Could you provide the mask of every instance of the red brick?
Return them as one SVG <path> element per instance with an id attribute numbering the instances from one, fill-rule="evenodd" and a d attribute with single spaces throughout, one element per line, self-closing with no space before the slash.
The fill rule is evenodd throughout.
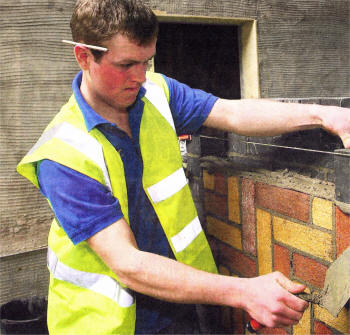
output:
<path id="1" fill-rule="evenodd" d="M 299 278 L 305 281 L 310 283 L 315 286 L 322 288 L 323 286 L 327 269 L 327 266 L 321 264 L 314 260 L 296 253 L 293 256 L 293 263 L 294 275 Z"/>
<path id="2" fill-rule="evenodd" d="M 314 335 L 332 335 L 333 333 L 331 329 L 329 328 L 324 324 L 320 322 L 315 320 L 314 325 Z"/>
<path id="3" fill-rule="evenodd" d="M 232 308 L 228 307 L 221 307 L 220 309 L 221 313 L 220 318 L 221 316 L 221 326 L 225 331 L 225 333 L 231 333 L 232 325 L 232 321 L 231 312 Z"/>
<path id="4" fill-rule="evenodd" d="M 227 180 L 225 176 L 221 174 L 216 174 L 215 177 L 215 192 L 219 193 L 220 194 L 226 195 L 227 193 Z"/>
<path id="5" fill-rule="evenodd" d="M 227 206 L 227 197 L 210 192 L 206 191 L 205 194 L 205 209 L 207 213 L 211 213 L 218 216 L 226 220 L 228 211 Z"/>
<path id="6" fill-rule="evenodd" d="M 278 245 L 274 245 L 274 269 L 275 271 L 279 271 L 289 278 L 290 276 L 290 253 L 288 249 L 284 247 Z"/>
<path id="7" fill-rule="evenodd" d="M 273 335 L 289 335 L 289 334 L 286 329 L 280 328 L 264 328 L 259 331 L 260 334 Z"/>
<path id="8" fill-rule="evenodd" d="M 273 210 L 291 217 L 305 222 L 309 222 L 310 216 L 309 210 L 310 208 L 310 196 L 304 193 L 299 192 L 265 184 L 263 183 L 256 183 L 256 197 L 257 205 L 269 209 Z"/>
<path id="9" fill-rule="evenodd" d="M 210 236 L 207 236 L 207 239 L 211 249 L 212 253 L 217 265 L 217 267 L 219 267 L 218 258 L 219 258 L 219 254 L 220 250 L 219 251 L 218 241 L 214 238 Z"/>
<path id="10" fill-rule="evenodd" d="M 253 181 L 244 177 L 242 180 L 242 188 L 241 192 L 242 196 L 242 232 L 243 250 L 255 256 L 257 255 L 256 238 L 255 208 L 255 185 Z"/>
<path id="11" fill-rule="evenodd" d="M 253 277 L 257 275 L 257 268 L 256 261 L 245 255 L 241 252 L 230 247 L 218 241 L 217 240 L 215 244 L 216 248 L 216 258 L 219 262 L 221 264 L 229 268 L 233 271 L 244 277 Z"/>
<path id="12" fill-rule="evenodd" d="M 336 236 L 337 252 L 337 256 L 339 256 L 346 248 L 350 246 L 350 216 L 343 212 L 337 207 L 336 210 Z"/>
<path id="13" fill-rule="evenodd" d="M 232 315 L 232 321 L 233 325 L 232 326 L 233 334 L 235 334 L 240 335 L 245 333 L 245 328 L 244 313 L 242 309 L 233 308 Z"/>

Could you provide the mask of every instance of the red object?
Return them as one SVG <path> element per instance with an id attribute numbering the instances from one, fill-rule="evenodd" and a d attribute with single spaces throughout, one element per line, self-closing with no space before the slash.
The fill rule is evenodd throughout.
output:
<path id="1" fill-rule="evenodd" d="M 179 140 L 192 140 L 192 135 L 190 135 L 182 134 L 184 135 L 180 135 L 178 136 Z"/>
<path id="2" fill-rule="evenodd" d="M 246 326 L 247 330 L 251 333 L 255 333 L 262 328 L 264 327 L 258 322 L 254 319 L 251 319 Z"/>

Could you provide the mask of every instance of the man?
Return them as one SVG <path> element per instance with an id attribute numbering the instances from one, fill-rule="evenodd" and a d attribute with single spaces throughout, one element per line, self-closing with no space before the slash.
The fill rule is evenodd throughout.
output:
<path id="1" fill-rule="evenodd" d="M 55 219 L 50 230 L 48 262 L 50 277 L 48 312 L 48 324 L 51 334 L 197 333 L 198 328 L 193 304 L 209 304 L 243 308 L 258 321 L 269 327 L 296 325 L 308 304 L 292 294 L 303 291 L 305 286 L 293 283 L 278 272 L 254 278 L 236 278 L 219 275 L 198 218 L 182 168 L 181 157 L 177 141 L 177 134 L 194 133 L 203 125 L 246 135 L 273 135 L 310 128 L 322 127 L 342 137 L 345 147 L 350 147 L 350 111 L 342 108 L 294 104 L 286 104 L 264 100 L 223 100 L 201 91 L 192 89 L 174 80 L 159 74 L 146 73 L 148 63 L 156 53 L 157 21 L 152 11 L 137 0 L 77 0 L 71 21 L 73 40 L 80 43 L 74 49 L 76 59 L 82 71 L 73 80 L 73 95 L 49 125 L 37 143 L 18 166 L 18 171 L 34 183 L 48 200 L 55 214 Z M 89 45 L 105 47 L 107 51 L 95 51 Z"/>

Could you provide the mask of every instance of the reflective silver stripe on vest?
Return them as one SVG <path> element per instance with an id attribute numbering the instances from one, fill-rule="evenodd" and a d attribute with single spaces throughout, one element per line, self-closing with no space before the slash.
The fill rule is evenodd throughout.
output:
<path id="1" fill-rule="evenodd" d="M 168 122 L 170 124 L 174 131 L 175 131 L 175 127 L 171 111 L 166 96 L 164 92 L 159 86 L 152 82 L 148 80 L 146 80 L 146 81 L 143 85 L 143 86 L 146 90 L 145 97 L 150 101 Z"/>
<path id="2" fill-rule="evenodd" d="M 198 217 L 197 217 L 186 226 L 176 235 L 170 238 L 176 252 L 179 252 L 183 250 L 199 235 L 202 230 L 202 226 L 201 225 Z"/>
<path id="3" fill-rule="evenodd" d="M 111 184 L 109 176 L 105 162 L 103 153 L 102 146 L 96 139 L 75 127 L 70 124 L 66 122 L 64 122 L 51 128 L 42 135 L 38 141 L 29 152 L 28 154 L 31 154 L 42 145 L 47 142 L 54 138 L 56 138 L 68 144 L 88 157 L 98 165 L 102 171 L 105 179 L 106 186 L 111 190 Z"/>
<path id="4" fill-rule="evenodd" d="M 59 261 L 54 252 L 49 247 L 47 257 L 48 267 L 53 277 L 60 280 L 71 283 L 71 284 L 91 290 L 115 301 L 120 307 L 130 307 L 134 302 L 133 296 L 128 289 L 123 288 L 116 280 L 106 275 L 85 272 L 71 268 Z"/>
<path id="5" fill-rule="evenodd" d="M 187 184 L 187 180 L 182 167 L 176 171 L 167 177 L 163 179 L 157 183 L 147 188 L 147 190 L 153 202 L 157 203 L 166 199 L 170 197 L 179 191 Z"/>

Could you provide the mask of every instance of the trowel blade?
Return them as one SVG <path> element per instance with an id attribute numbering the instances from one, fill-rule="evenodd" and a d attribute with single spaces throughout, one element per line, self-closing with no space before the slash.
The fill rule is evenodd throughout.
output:
<path id="1" fill-rule="evenodd" d="M 341 310 L 346 304 L 350 297 L 350 247 L 348 247 L 331 265 L 326 272 L 326 276 L 323 289 L 320 295 L 320 306 L 321 306 L 327 309 L 329 313 L 336 317 L 337 317 Z"/>

